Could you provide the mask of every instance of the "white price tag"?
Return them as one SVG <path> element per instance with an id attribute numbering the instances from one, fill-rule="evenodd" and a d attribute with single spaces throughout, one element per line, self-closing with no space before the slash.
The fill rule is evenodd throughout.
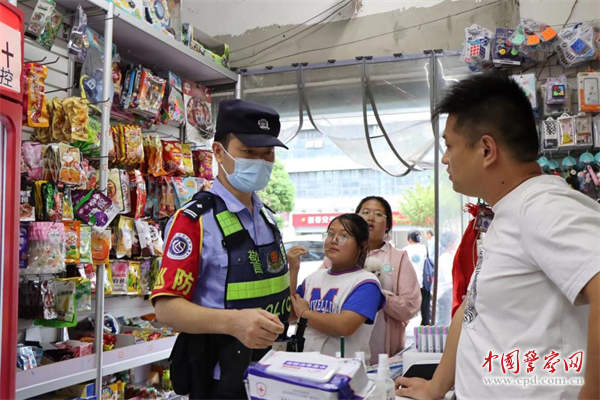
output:
<path id="1" fill-rule="evenodd" d="M 0 23 L 0 87 L 20 93 L 21 73 L 22 69 L 21 58 L 21 35 L 19 31 L 12 28 L 6 24 Z"/>

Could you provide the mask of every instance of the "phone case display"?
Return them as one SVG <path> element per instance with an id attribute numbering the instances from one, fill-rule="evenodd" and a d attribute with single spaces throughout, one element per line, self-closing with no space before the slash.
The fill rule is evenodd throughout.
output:
<path id="1" fill-rule="evenodd" d="M 579 112 L 585 112 L 596 113 L 600 112 L 600 72 L 581 72 L 577 74 L 578 81 L 579 103 Z"/>
<path id="2" fill-rule="evenodd" d="M 214 127 L 212 122 L 211 109 L 211 89 L 201 86 L 189 81 L 183 80 L 183 86 L 184 100 L 186 115 L 186 140 L 192 142 L 205 143 L 214 137 Z"/>
<path id="3" fill-rule="evenodd" d="M 558 118 L 558 122 L 560 130 L 560 147 L 569 146 L 573 146 L 575 143 L 574 138 L 575 126 L 573 117 L 567 114 L 563 114 L 562 116 Z"/>
<path id="4" fill-rule="evenodd" d="M 572 67 L 588 61 L 594 60 L 596 56 L 596 50 L 594 44 L 594 30 L 592 26 L 583 24 L 577 24 L 571 27 L 563 29 L 558 33 L 557 38 L 554 44 L 554 48 L 558 55 L 559 60 L 562 65 L 566 67 Z"/>
<path id="5" fill-rule="evenodd" d="M 588 114 L 580 114 L 574 117 L 575 121 L 575 145 L 578 146 L 590 147 L 593 145 L 592 126 L 592 116 Z"/>

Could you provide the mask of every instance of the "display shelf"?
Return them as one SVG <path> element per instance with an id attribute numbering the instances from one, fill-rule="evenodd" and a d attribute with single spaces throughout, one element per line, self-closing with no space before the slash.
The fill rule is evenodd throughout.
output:
<path id="1" fill-rule="evenodd" d="M 97 359 L 95 354 L 40 367 L 30 370 L 17 372 L 17 384 L 16 399 L 26 399 L 66 387 L 92 380 L 96 377 L 96 369 Z M 163 360 L 168 358 L 175 343 L 176 337 L 170 337 L 158 340 L 112 350 L 103 353 L 103 374 L 107 375 Z"/>
<path id="2" fill-rule="evenodd" d="M 154 68 L 172 71 L 183 78 L 209 86 L 219 84 L 234 83 L 237 79 L 237 75 L 228 69 L 214 62 L 211 58 L 194 51 L 172 37 L 165 34 L 144 20 L 138 19 L 115 6 L 114 31 L 113 40 L 121 56 L 128 61 L 139 63 L 148 68 Z M 58 0 L 57 3 L 68 10 L 74 11 L 79 3 L 84 9 L 97 8 L 108 10 L 108 1 L 104 0 Z M 104 33 L 104 18 L 95 16 L 88 19 L 88 25 L 93 29 L 102 34 Z"/>

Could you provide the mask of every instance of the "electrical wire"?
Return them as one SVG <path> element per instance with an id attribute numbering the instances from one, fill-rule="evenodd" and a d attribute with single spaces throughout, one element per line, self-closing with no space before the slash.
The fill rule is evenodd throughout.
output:
<path id="1" fill-rule="evenodd" d="M 253 55 L 236 60 L 232 60 L 232 62 L 238 62 L 253 58 L 260 54 L 273 48 L 284 42 L 293 38 L 301 34 L 310 29 L 312 29 L 318 26 L 323 22 L 338 13 L 342 9 L 350 4 L 353 0 L 343 0 L 347 2 L 339 7 L 331 13 L 321 20 L 314 24 L 309 26 L 302 30 L 272 45 L 253 54 Z M 326 24 L 330 22 L 329 20 Z"/>
<path id="2" fill-rule="evenodd" d="M 336 7 L 347 0 L 342 0 L 327 9 L 307 20 L 283 32 L 281 32 L 268 38 L 261 41 L 248 46 L 230 51 L 231 54 L 253 47 L 257 46 L 277 37 L 283 35 L 296 29 L 308 23 L 319 16 Z"/>
<path id="3" fill-rule="evenodd" d="M 246 68 L 258 65 L 262 65 L 283 59 L 295 56 L 309 53 L 317 51 L 329 50 L 335 48 L 358 43 L 393 34 L 399 32 L 420 27 L 426 25 L 446 20 L 453 17 L 469 13 L 504 1 L 505 0 L 496 0 L 496 1 L 486 4 L 464 11 L 456 13 L 429 21 L 424 22 L 411 26 L 398 29 L 369 37 L 325 47 L 302 51 L 273 59 L 267 61 L 263 61 L 243 67 L 241 68 Z"/>
<path id="4" fill-rule="evenodd" d="M 573 14 L 575 7 L 577 4 L 579 0 L 575 0 L 572 7 L 568 17 L 563 26 L 563 30 L 564 29 L 570 20 Z"/>

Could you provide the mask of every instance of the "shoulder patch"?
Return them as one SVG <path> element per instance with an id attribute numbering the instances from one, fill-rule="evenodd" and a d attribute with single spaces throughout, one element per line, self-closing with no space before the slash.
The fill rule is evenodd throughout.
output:
<path id="1" fill-rule="evenodd" d="M 187 217 L 197 221 L 200 217 L 202 215 L 209 210 L 215 205 L 215 197 L 212 193 L 206 192 L 199 192 L 187 203 L 182 207 L 183 209 L 181 213 Z"/>

